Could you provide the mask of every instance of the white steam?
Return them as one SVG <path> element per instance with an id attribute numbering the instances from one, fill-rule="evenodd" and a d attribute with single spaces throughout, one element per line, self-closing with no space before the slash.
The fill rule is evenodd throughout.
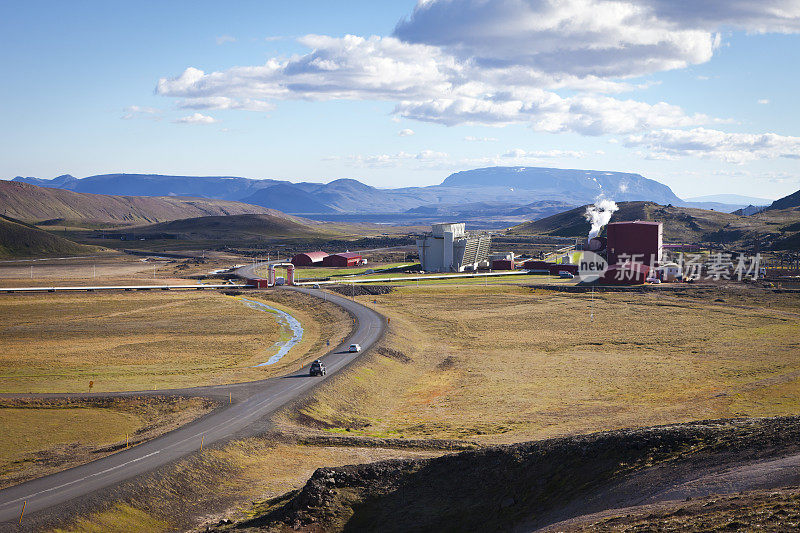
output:
<path id="1" fill-rule="evenodd" d="M 588 240 L 597 236 L 604 225 L 608 223 L 613 213 L 619 209 L 617 205 L 614 201 L 607 199 L 597 199 L 593 205 L 586 207 L 585 218 L 591 225 L 591 229 L 588 235 Z"/>

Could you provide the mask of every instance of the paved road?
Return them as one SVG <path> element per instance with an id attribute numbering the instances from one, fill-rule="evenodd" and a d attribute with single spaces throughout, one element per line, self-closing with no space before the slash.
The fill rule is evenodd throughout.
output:
<path id="1" fill-rule="evenodd" d="M 17 522 L 24 501 L 26 503 L 25 516 L 64 503 L 153 470 L 199 449 L 202 437 L 204 446 L 233 437 L 241 437 L 258 433 L 267 427 L 266 418 L 281 407 L 303 395 L 326 378 L 308 377 L 308 367 L 293 374 L 251 383 L 164 391 L 146 391 L 126 394 L 159 394 L 172 393 L 194 396 L 208 395 L 228 398 L 229 391 L 237 402 L 154 440 L 75 468 L 37 479 L 0 491 L 0 522 Z M 365 351 L 381 338 L 385 330 L 385 320 L 381 315 L 362 305 L 338 295 L 326 294 L 325 298 L 350 312 L 357 320 L 356 331 L 342 344 L 323 357 L 330 377 L 360 355 L 344 352 L 350 343 L 359 343 Z M 319 290 L 299 288 L 284 288 L 315 296 L 323 297 Z"/>

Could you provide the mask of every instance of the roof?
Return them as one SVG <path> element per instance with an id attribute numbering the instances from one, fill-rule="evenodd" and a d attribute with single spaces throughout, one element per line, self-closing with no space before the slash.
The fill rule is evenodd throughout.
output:
<path id="1" fill-rule="evenodd" d="M 316 261 L 321 260 L 329 255 L 325 252 L 321 251 L 316 251 L 314 252 L 309 252 L 298 254 L 297 253 L 298 256 L 302 255 L 306 256 L 313 261 Z"/>
<path id="2" fill-rule="evenodd" d="M 362 258 L 362 255 L 357 253 L 350 252 L 346 252 L 344 253 L 332 254 L 333 256 L 340 257 L 348 259 L 358 259 Z"/>
<path id="3" fill-rule="evenodd" d="M 615 225 L 630 225 L 634 224 L 639 225 L 661 225 L 661 222 L 651 221 L 642 221 L 636 220 L 638 221 L 624 221 L 612 222 L 608 224 L 608 226 Z"/>

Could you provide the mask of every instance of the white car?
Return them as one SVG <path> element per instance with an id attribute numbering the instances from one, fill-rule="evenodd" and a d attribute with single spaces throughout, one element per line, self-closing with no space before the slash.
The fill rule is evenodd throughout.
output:
<path id="1" fill-rule="evenodd" d="M 360 352 L 361 350 L 361 348 L 359 344 L 351 344 L 349 348 L 349 352 L 354 353 Z"/>

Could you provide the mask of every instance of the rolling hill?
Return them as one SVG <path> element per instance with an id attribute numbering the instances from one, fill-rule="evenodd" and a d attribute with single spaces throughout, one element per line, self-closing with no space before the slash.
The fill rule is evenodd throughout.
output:
<path id="1" fill-rule="evenodd" d="M 172 221 L 136 228 L 137 235 L 169 235 L 185 240 L 246 240 L 250 238 L 307 238 L 328 237 L 339 233 L 329 225 L 314 222 L 276 212 L 265 214 L 253 214 L 199 217 Z"/>
<path id="2" fill-rule="evenodd" d="M 5 181 L 0 181 L 0 214 L 31 223 L 72 224 L 83 225 L 97 223 L 110 223 L 116 225 L 140 225 L 193 217 L 223 215 L 256 214 L 270 214 L 275 212 L 265 208 L 232 201 L 195 198 L 135 196 L 117 196 L 81 193 L 55 188 L 46 188 L 26 183 Z"/>
<path id="3" fill-rule="evenodd" d="M 619 202 L 619 209 L 611 218 L 611 222 L 641 220 L 662 222 L 664 226 L 664 241 L 676 243 L 715 243 L 747 248 L 797 249 L 800 241 L 797 237 L 800 232 L 800 209 L 777 210 L 752 216 L 744 216 L 716 211 L 660 205 L 652 202 Z M 588 235 L 590 226 L 584 217 L 586 205 L 548 217 L 516 226 L 510 229 L 508 233 L 518 235 L 532 234 L 582 238 Z"/>
<path id="4" fill-rule="evenodd" d="M 784 209 L 793 208 L 800 206 L 800 190 L 797 191 L 777 200 L 776 200 L 770 205 L 765 209 L 769 210 L 780 210 Z"/>
<path id="5" fill-rule="evenodd" d="M 18 220 L 0 215 L 0 258 L 60 257 L 78 255 L 85 255 L 97 251 L 97 247 L 78 244 L 71 241 L 44 231 Z"/>

